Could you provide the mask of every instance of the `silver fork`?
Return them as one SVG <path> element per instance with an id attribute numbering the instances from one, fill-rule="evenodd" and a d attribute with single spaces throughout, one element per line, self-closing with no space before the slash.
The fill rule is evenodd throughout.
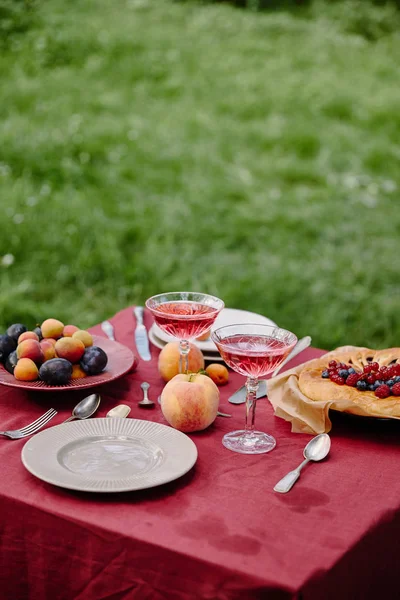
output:
<path id="1" fill-rule="evenodd" d="M 51 408 L 45 413 L 40 417 L 34 421 L 30 424 L 20 429 L 4 431 L 0 431 L 0 435 L 4 435 L 12 439 L 19 439 L 33 434 L 40 430 L 43 426 L 47 424 L 57 413 L 56 409 Z"/>

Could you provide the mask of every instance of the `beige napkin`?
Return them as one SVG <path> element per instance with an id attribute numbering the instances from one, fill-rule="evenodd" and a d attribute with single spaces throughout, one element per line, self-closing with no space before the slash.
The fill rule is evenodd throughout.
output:
<path id="1" fill-rule="evenodd" d="M 327 400 L 315 401 L 310 399 L 301 392 L 298 384 L 299 376 L 305 365 L 311 365 L 322 357 L 319 357 L 296 367 L 268 381 L 268 398 L 274 409 L 275 415 L 291 422 L 291 431 L 295 433 L 306 433 L 317 434 L 331 431 L 332 424 L 329 415 L 329 409 L 365 416 L 372 416 L 350 400 Z M 322 356 L 328 357 L 334 352 L 352 350 L 352 346 L 344 346 Z"/>

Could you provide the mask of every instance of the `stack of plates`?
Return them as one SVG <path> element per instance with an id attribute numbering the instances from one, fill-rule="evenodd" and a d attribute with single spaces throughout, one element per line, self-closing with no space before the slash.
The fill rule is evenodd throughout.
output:
<path id="1" fill-rule="evenodd" d="M 262 315 L 243 310 L 224 308 L 218 316 L 212 328 L 213 330 L 226 325 L 249 323 L 256 323 L 277 326 L 272 320 Z M 214 362 L 218 361 L 222 363 L 222 359 L 214 343 L 209 339 L 204 341 L 200 341 L 194 340 L 193 342 L 202 350 L 205 360 Z M 169 342 L 177 340 L 163 331 L 154 323 L 150 329 L 149 334 L 150 341 L 157 347 L 161 349 Z"/>

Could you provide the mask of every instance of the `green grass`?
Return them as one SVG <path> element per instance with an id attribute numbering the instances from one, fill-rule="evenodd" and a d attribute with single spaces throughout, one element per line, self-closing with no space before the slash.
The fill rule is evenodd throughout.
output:
<path id="1" fill-rule="evenodd" d="M 88 327 L 129 304 L 140 303 L 156 292 L 180 289 L 211 292 L 223 298 L 228 306 L 260 312 L 300 335 L 311 334 L 314 344 L 327 348 L 349 343 L 382 347 L 400 344 L 399 280 L 400 90 L 398 83 L 400 40 L 395 28 L 379 26 L 381 15 L 394 24 L 399 15 L 391 6 L 378 8 L 364 1 L 364 18 L 378 24 L 373 35 L 363 35 L 364 25 L 349 28 L 349 11 L 358 18 L 357 3 L 314 2 L 304 10 L 291 9 L 258 13 L 222 4 L 175 3 L 169 0 L 88 0 L 84 2 L 52 0 L 34 9 L 31 22 L 8 32 L 0 56 L 0 327 L 19 320 L 30 326 L 49 316 Z"/>

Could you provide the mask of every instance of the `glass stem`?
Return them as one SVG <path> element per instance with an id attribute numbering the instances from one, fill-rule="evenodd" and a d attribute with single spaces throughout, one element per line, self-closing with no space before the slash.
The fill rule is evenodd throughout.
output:
<path id="1" fill-rule="evenodd" d="M 249 377 L 246 382 L 246 388 L 247 392 L 246 397 L 246 412 L 245 431 L 245 435 L 252 436 L 254 432 L 255 427 L 254 423 L 255 423 L 256 394 L 258 387 L 258 379 Z"/>
<path id="2" fill-rule="evenodd" d="M 189 369 L 188 359 L 188 355 L 190 350 L 189 341 L 187 340 L 180 340 L 179 345 L 180 356 L 179 359 L 179 373 L 187 373 Z"/>

